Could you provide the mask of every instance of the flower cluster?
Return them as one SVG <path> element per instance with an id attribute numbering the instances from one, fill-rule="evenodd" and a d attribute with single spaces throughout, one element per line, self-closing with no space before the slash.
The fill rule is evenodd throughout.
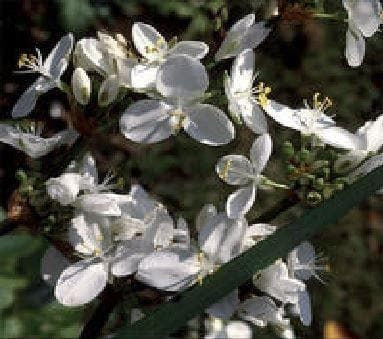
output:
<path id="1" fill-rule="evenodd" d="M 246 216 L 256 202 L 257 191 L 264 189 L 282 189 L 297 195 L 301 201 L 316 203 L 331 196 L 335 192 L 383 164 L 383 155 L 378 153 L 383 145 L 383 115 L 366 123 L 354 133 L 338 126 L 332 116 L 324 112 L 332 106 L 330 98 L 321 99 L 319 93 L 314 93 L 312 105 L 305 101 L 301 108 L 292 108 L 269 98 L 272 89 L 261 82 L 255 85 L 254 50 L 272 31 L 265 22 L 255 23 L 255 14 L 249 14 L 232 26 L 215 55 L 214 65 L 224 59 L 234 58 L 230 73 L 225 72 L 223 87 L 227 107 L 206 103 L 210 97 L 208 72 L 202 62 L 210 48 L 201 41 L 168 41 L 152 26 L 138 22 L 132 26 L 133 49 L 123 36 L 98 32 L 96 37 L 83 38 L 75 43 L 71 33 L 63 37 L 44 61 L 38 48 L 37 56 L 22 54 L 18 65 L 40 76 L 24 93 L 13 108 L 12 118 L 29 116 L 39 96 L 56 87 L 67 94 L 72 110 L 71 117 L 62 117 L 68 123 L 68 128 L 48 138 L 41 138 L 42 127 L 33 122 L 21 122 L 15 126 L 11 124 L 0 124 L 0 140 L 35 158 L 45 155 L 60 145 L 73 145 L 81 133 L 75 122 L 86 108 L 96 104 L 103 109 L 120 102 L 131 92 L 147 98 L 126 104 L 117 124 L 122 135 L 131 142 L 149 144 L 159 142 L 183 131 L 197 142 L 212 146 L 228 145 L 235 137 L 235 124 L 243 123 L 256 135 L 247 157 L 239 154 L 225 155 L 218 160 L 215 170 L 220 179 L 229 185 L 240 186 L 227 197 L 225 211 L 219 213 L 214 205 L 208 204 L 202 208 L 191 228 L 181 216 L 176 222 L 164 206 L 138 185 L 132 185 L 129 194 L 116 193 L 111 174 L 100 182 L 94 157 L 88 153 L 80 160 L 73 161 L 61 175 L 44 181 L 47 195 L 61 207 L 71 212 L 66 238 L 75 254 L 66 256 L 53 247 L 49 248 L 42 260 L 42 276 L 54 288 L 57 301 L 68 306 L 84 305 L 97 297 L 105 287 L 124 276 L 166 293 L 169 298 L 196 283 L 202 284 L 205 277 L 273 233 L 278 227 L 268 224 L 249 224 Z M 288 254 L 286 261 L 281 259 L 254 275 L 251 290 L 242 291 L 240 287 L 206 310 L 211 318 L 211 328 L 206 338 L 249 338 L 253 335 L 248 323 L 262 327 L 271 325 L 282 338 L 294 338 L 294 333 L 287 315 L 298 316 L 303 325 L 309 326 L 312 320 L 310 300 L 305 281 L 313 276 L 321 280 L 317 272 L 326 268 L 317 256 L 311 243 L 304 242 Z M 357 1 L 342 1 L 349 14 L 345 56 L 351 66 L 360 66 L 364 53 L 364 37 L 370 37 L 382 23 L 380 1 Z M 301 145 L 285 142 L 283 151 L 287 167 L 287 176 L 275 182 L 267 175 L 267 167 L 273 152 L 273 140 L 268 128 L 268 119 L 300 133 Z M 72 57 L 73 64 L 71 86 L 60 80 Z M 232 119 L 225 113 L 226 107 Z"/>

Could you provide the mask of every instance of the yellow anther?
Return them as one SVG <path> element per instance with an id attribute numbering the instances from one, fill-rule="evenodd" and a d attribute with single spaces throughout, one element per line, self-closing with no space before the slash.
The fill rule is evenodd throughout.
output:
<path id="1" fill-rule="evenodd" d="M 232 165 L 232 160 L 227 160 L 224 167 L 218 174 L 220 178 L 224 180 L 227 179 L 228 175 L 228 173 Z"/>
<path id="2" fill-rule="evenodd" d="M 183 126 L 186 118 L 186 114 L 181 110 L 180 109 L 176 109 L 174 110 L 169 112 L 169 114 L 171 118 L 171 124 L 173 131 L 173 133 L 178 133 Z"/>
<path id="3" fill-rule="evenodd" d="M 18 62 L 18 67 L 20 68 L 25 67 L 29 68 L 33 68 L 37 66 L 38 60 L 36 56 L 32 54 L 28 54 L 24 53 L 20 55 Z"/>
<path id="4" fill-rule="evenodd" d="M 267 86 L 262 82 L 260 82 L 256 88 L 256 92 L 258 93 L 257 101 L 260 106 L 263 107 L 267 106 L 269 100 L 267 96 L 271 93 L 271 88 Z"/>
<path id="5" fill-rule="evenodd" d="M 318 110 L 322 112 L 324 112 L 324 111 L 332 106 L 332 100 L 327 97 L 324 98 L 322 102 L 319 98 L 320 96 L 320 92 L 319 94 L 318 92 L 314 94 L 313 99 L 313 108 Z"/>

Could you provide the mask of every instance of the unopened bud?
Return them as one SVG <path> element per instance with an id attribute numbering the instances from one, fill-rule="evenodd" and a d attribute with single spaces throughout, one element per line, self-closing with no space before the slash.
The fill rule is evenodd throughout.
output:
<path id="1" fill-rule="evenodd" d="M 282 147 L 282 154 L 285 158 L 289 159 L 294 156 L 295 151 L 293 146 L 291 142 L 289 141 L 285 141 Z"/>
<path id="2" fill-rule="evenodd" d="M 99 106 L 106 106 L 108 105 L 115 100 L 119 92 L 119 80 L 117 76 L 115 75 L 110 75 L 109 77 L 105 79 L 101 85 L 98 95 L 98 102 Z"/>
<path id="3" fill-rule="evenodd" d="M 322 200 L 322 195 L 319 193 L 315 191 L 312 191 L 308 193 L 306 197 L 307 202 L 312 205 L 315 205 L 321 202 Z"/>
<path id="4" fill-rule="evenodd" d="M 80 67 L 77 67 L 73 73 L 72 78 L 72 89 L 75 99 L 82 105 L 86 105 L 89 103 L 91 91 L 91 83 L 90 79 L 84 69 Z"/>

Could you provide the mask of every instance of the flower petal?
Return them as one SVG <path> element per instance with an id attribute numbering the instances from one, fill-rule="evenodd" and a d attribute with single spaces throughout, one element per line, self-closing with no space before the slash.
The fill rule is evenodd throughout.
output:
<path id="1" fill-rule="evenodd" d="M 229 218 L 234 219 L 241 218 L 250 210 L 254 203 L 255 199 L 256 192 L 256 188 L 254 184 L 251 184 L 243 188 L 239 189 L 230 195 L 227 200 L 226 207 L 227 214 Z"/>
<path id="2" fill-rule="evenodd" d="M 121 216 L 121 212 L 120 205 L 124 204 L 130 200 L 129 196 L 110 193 L 93 193 L 89 194 L 85 194 L 78 197 L 75 203 L 76 207 L 80 209 L 85 212 L 97 214 L 105 216 Z"/>
<path id="3" fill-rule="evenodd" d="M 138 90 L 153 89 L 156 87 L 156 81 L 157 73 L 159 66 L 155 65 L 137 64 L 132 68 L 131 73 L 131 85 L 133 88 Z"/>
<path id="4" fill-rule="evenodd" d="M 231 70 L 230 79 L 230 87 L 232 92 L 235 93 L 237 92 L 242 93 L 250 90 L 252 87 L 254 79 L 254 52 L 250 49 L 246 49 L 240 53 L 235 59 Z"/>
<path id="5" fill-rule="evenodd" d="M 24 117 L 30 114 L 34 108 L 36 104 L 38 98 L 41 93 L 36 89 L 38 85 L 39 85 L 45 80 L 41 77 L 40 77 L 22 94 L 14 106 L 12 110 L 12 118 L 19 118 Z"/>
<path id="6" fill-rule="evenodd" d="M 132 39 L 135 46 L 139 53 L 147 59 L 150 60 L 154 60 L 158 59 L 160 55 L 164 54 L 168 47 L 167 43 L 163 37 L 155 28 L 150 25 L 139 22 L 133 24 L 132 31 Z"/>
<path id="7" fill-rule="evenodd" d="M 338 148 L 349 150 L 356 150 L 360 149 L 363 142 L 363 139 L 358 135 L 350 132 L 340 127 L 334 126 L 329 127 L 317 129 L 315 133 L 322 142 L 328 145 Z"/>
<path id="8" fill-rule="evenodd" d="M 262 43 L 269 34 L 271 31 L 271 29 L 266 27 L 266 22 L 263 21 L 261 22 L 256 23 L 247 29 L 246 33 L 242 39 L 241 43 L 242 45 L 242 49 L 249 48 L 253 49 L 254 48 L 255 48 Z"/>
<path id="9" fill-rule="evenodd" d="M 196 218 L 196 221 L 195 226 L 198 233 L 203 226 L 204 225 L 210 222 L 211 218 L 212 218 L 217 215 L 217 211 L 214 205 L 210 204 L 205 204 L 207 205 L 204 205 L 199 213 Z"/>
<path id="10" fill-rule="evenodd" d="M 254 174 L 253 167 L 251 163 L 247 158 L 242 155 L 228 155 L 221 158 L 216 165 L 216 171 L 218 175 L 222 180 L 231 185 L 245 185 L 250 182 L 249 176 L 252 176 Z"/>
<path id="11" fill-rule="evenodd" d="M 119 92 L 119 88 L 120 84 L 118 76 L 114 74 L 108 76 L 101 84 L 98 95 L 98 102 L 99 106 L 106 106 L 110 104 L 116 99 Z"/>
<path id="12" fill-rule="evenodd" d="M 371 37 L 374 33 L 378 31 L 379 27 L 382 23 L 380 15 L 382 11 L 382 7 L 379 0 L 358 0 L 352 2 L 351 6 L 344 6 L 347 8 L 352 20 L 365 37 Z"/>
<path id="13" fill-rule="evenodd" d="M 249 14 L 244 17 L 235 23 L 229 30 L 227 34 L 215 56 L 215 60 L 217 61 L 228 58 L 238 55 L 241 51 L 241 45 L 240 41 L 246 33 L 247 30 L 254 24 L 255 18 L 255 14 Z"/>
<path id="14" fill-rule="evenodd" d="M 240 105 L 241 115 L 247 127 L 253 131 L 254 133 L 259 134 L 267 133 L 268 129 L 267 121 L 265 115 L 263 111 L 257 103 L 252 101 L 247 105 Z"/>
<path id="15" fill-rule="evenodd" d="M 54 48 L 50 53 L 44 62 L 43 68 L 54 78 L 52 79 L 58 79 L 66 69 L 68 59 L 73 47 L 74 38 L 71 32 L 63 37 L 59 41 Z M 63 68 L 63 61 L 65 61 L 65 65 Z"/>
<path id="16" fill-rule="evenodd" d="M 226 144 L 233 140 L 235 134 L 235 130 L 233 125 L 222 110 L 214 106 L 206 104 L 197 104 L 184 109 L 187 114 L 187 119 L 183 126 L 186 133 L 201 143 L 213 146 L 217 146 Z"/>
<path id="17" fill-rule="evenodd" d="M 360 66 L 364 58 L 365 52 L 365 42 L 361 32 L 355 25 L 352 21 L 349 21 L 349 27 L 346 34 L 346 44 L 345 55 L 347 59 L 349 66 L 356 67 Z"/>
<path id="18" fill-rule="evenodd" d="M 208 87 L 208 76 L 205 67 L 196 59 L 186 55 L 172 55 L 166 59 L 166 61 L 160 67 L 157 74 L 156 83 L 157 90 L 165 97 L 186 99 L 188 100 L 200 97 L 204 94 Z"/>
<path id="19" fill-rule="evenodd" d="M 180 41 L 182 42 L 178 42 L 175 46 L 171 48 L 168 52 L 169 55 L 180 54 L 184 54 L 192 57 L 197 59 L 201 59 L 205 57 L 209 50 L 209 49 L 208 45 L 203 42 L 197 41 Z"/>
<path id="20" fill-rule="evenodd" d="M 115 276 L 124 276 L 132 274 L 136 272 L 139 264 L 142 259 L 150 253 L 150 252 L 144 250 L 138 246 L 134 246 L 134 241 L 131 242 L 127 241 L 118 246 L 116 250 L 115 257 L 111 265 L 111 273 Z"/>
<path id="21" fill-rule="evenodd" d="M 240 302 L 238 295 L 238 289 L 236 289 L 230 293 L 226 296 L 217 302 L 211 305 L 206 311 L 210 316 L 227 320 L 233 315 L 236 310 L 236 309 Z"/>
<path id="22" fill-rule="evenodd" d="M 69 266 L 69 267 L 62 272 L 55 288 L 55 296 L 60 303 L 66 306 L 79 306 L 88 303 L 98 295 L 105 287 L 107 282 L 108 274 L 103 263 L 90 263 L 85 260 L 83 260 Z"/>
<path id="23" fill-rule="evenodd" d="M 297 115 L 297 110 L 292 109 L 287 106 L 272 100 L 268 100 L 268 103 L 263 108 L 268 115 L 278 123 L 286 127 L 294 129 L 300 131 L 302 128 L 302 124 L 299 119 Z"/>
<path id="24" fill-rule="evenodd" d="M 159 289 L 167 291 L 179 291 L 184 289 L 191 285 L 196 278 L 199 271 L 198 261 L 196 253 L 176 248 L 169 250 L 161 250 L 153 253 L 145 258 L 140 262 L 136 276 L 136 279 L 144 283 Z"/>
<path id="25" fill-rule="evenodd" d="M 255 139 L 250 150 L 250 158 L 252 162 L 255 174 L 261 174 L 269 159 L 272 152 L 272 139 L 268 133 L 262 135 Z"/>
<path id="26" fill-rule="evenodd" d="M 130 106 L 122 115 L 120 121 L 120 128 L 123 135 L 130 140 L 141 143 L 154 143 L 168 138 L 172 133 L 169 113 L 172 107 L 161 101 L 153 100 L 140 100 Z"/>

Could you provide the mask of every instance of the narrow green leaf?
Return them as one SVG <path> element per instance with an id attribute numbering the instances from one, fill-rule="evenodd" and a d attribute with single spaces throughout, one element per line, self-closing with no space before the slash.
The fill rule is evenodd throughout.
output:
<path id="1" fill-rule="evenodd" d="M 272 264 L 275 260 L 284 256 L 301 242 L 310 238 L 335 222 L 352 208 L 374 193 L 383 186 L 383 167 L 380 167 L 339 193 L 316 208 L 310 210 L 297 220 L 282 228 L 266 239 L 222 267 L 214 274 L 206 278 L 201 286 L 197 285 L 182 293 L 176 301 L 164 304 L 143 319 L 123 329 L 117 336 L 122 338 L 157 338 L 165 336 L 173 332 L 189 320 L 195 317 L 209 306 L 252 277 L 254 273 Z"/>

